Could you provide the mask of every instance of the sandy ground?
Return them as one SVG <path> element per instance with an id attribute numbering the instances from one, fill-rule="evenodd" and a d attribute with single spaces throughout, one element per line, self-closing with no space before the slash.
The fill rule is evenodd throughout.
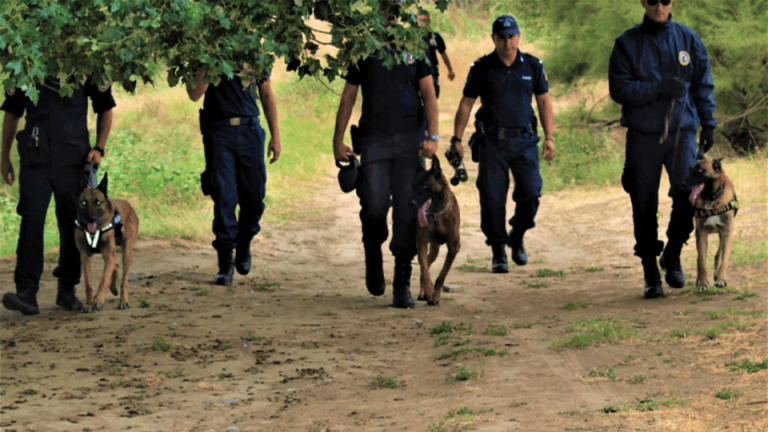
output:
<path id="1" fill-rule="evenodd" d="M 367 431 L 522 431 L 707 430 L 762 431 L 768 429 L 768 370 L 750 374 L 731 371 L 727 362 L 768 359 L 768 328 L 764 317 L 755 326 L 727 330 L 712 340 L 702 335 L 656 341 L 633 339 L 582 348 L 555 349 L 556 341 L 573 335 L 564 328 L 578 319 L 620 317 L 643 334 L 659 338 L 669 329 L 705 329 L 724 321 L 710 319 L 705 312 L 733 308 L 766 312 L 767 289 L 764 263 L 732 270 L 731 285 L 738 291 L 706 297 L 689 290 L 668 290 L 665 300 L 642 299 L 642 272 L 631 252 L 632 241 L 629 200 L 620 189 L 572 190 L 544 196 L 537 227 L 525 239 L 532 263 L 503 275 L 490 274 L 490 251 L 479 228 L 479 209 L 475 187 L 468 183 L 455 188 L 461 206 L 463 247 L 447 282 L 464 288 L 444 295 L 440 306 L 430 308 L 421 302 L 412 310 L 391 309 L 391 289 L 377 299 L 366 293 L 356 196 L 340 193 L 329 174 L 326 189 L 314 202 L 323 218 L 287 226 L 265 223 L 265 233 L 253 243 L 254 268 L 249 276 L 236 276 L 233 287 L 212 286 L 216 254 L 205 244 L 184 246 L 159 240 L 140 238 L 131 272 L 130 310 L 120 311 L 111 293 L 105 310 L 95 314 L 65 312 L 55 307 L 55 281 L 47 264 L 40 294 L 41 314 L 30 318 L 7 310 L 0 313 L 0 430 L 7 431 Z M 0 285 L 12 290 L 14 260 L 0 261 Z M 694 250 L 690 246 L 683 252 L 687 273 L 693 273 Z M 431 333 L 444 322 L 459 329 L 443 337 Z M 391 378 L 398 388 L 375 388 L 376 377 Z M 715 393 L 726 388 L 740 393 L 729 401 L 716 398 Z M 479 376 L 466 380 L 455 379 L 458 366 Z M 765 206 L 743 208 L 739 216 L 765 212 Z M 563 276 L 537 277 L 543 268 L 563 272 Z M 394 261 L 386 257 L 385 274 L 391 280 Z M 737 302 L 736 297 L 747 290 L 760 295 Z M 604 406 L 624 407 L 635 407 L 614 413 L 604 413 Z M 417 295 L 419 268 L 414 269 L 412 292 Z M 649 399 L 656 401 L 655 410 L 638 410 Z M 580 302 L 587 307 L 564 310 L 570 302 Z M 503 329 L 503 335 L 486 334 L 488 328 Z M 613 370 L 613 378 L 593 373 L 606 371 Z M 158 337 L 171 345 L 162 351 Z"/>

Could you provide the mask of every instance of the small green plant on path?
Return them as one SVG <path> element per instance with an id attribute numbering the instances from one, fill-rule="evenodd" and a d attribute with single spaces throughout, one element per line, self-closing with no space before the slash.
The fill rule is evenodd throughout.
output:
<path id="1" fill-rule="evenodd" d="M 453 326 L 451 322 L 443 321 L 443 322 L 430 330 L 431 335 L 437 335 L 445 333 L 450 333 L 462 331 L 465 332 L 471 332 L 472 330 L 471 324 L 469 327 L 465 327 L 464 323 L 461 323 L 457 326 Z"/>
<path id="2" fill-rule="evenodd" d="M 562 307 L 563 310 L 570 311 L 576 310 L 580 308 L 586 308 L 588 307 L 593 303 L 589 302 L 580 302 L 576 301 L 578 302 L 570 302 L 566 304 Z"/>
<path id="3" fill-rule="evenodd" d="M 587 272 L 601 272 L 605 269 L 602 267 L 591 267 L 589 268 L 585 268 L 584 271 Z"/>
<path id="4" fill-rule="evenodd" d="M 462 407 L 456 411 L 450 411 L 436 423 L 430 423 L 428 427 L 431 432 L 456 432 L 464 430 L 476 424 L 490 421 L 490 419 L 486 417 L 481 417 L 478 415 L 488 412 L 492 412 L 493 409 L 476 413 L 473 410 L 466 407 Z"/>
<path id="5" fill-rule="evenodd" d="M 565 272 L 561 270 L 554 270 L 545 268 L 543 269 L 539 269 L 537 272 L 537 277 L 561 277 L 565 275 Z"/>
<path id="6" fill-rule="evenodd" d="M 167 341 L 162 337 L 163 336 L 157 335 L 153 341 L 152 345 L 152 349 L 156 351 L 158 350 L 166 352 L 171 350 L 172 349 L 172 345 L 171 341 Z"/>
<path id="7" fill-rule="evenodd" d="M 490 327 L 486 328 L 483 334 L 485 335 L 496 336 L 505 336 L 507 335 L 507 331 L 506 327 L 502 326 L 498 326 L 500 327 Z"/>
<path id="8" fill-rule="evenodd" d="M 142 308 L 149 308 L 150 306 L 150 304 L 147 298 L 140 298 L 139 303 L 139 307 Z"/>
<path id="9" fill-rule="evenodd" d="M 616 378 L 615 371 L 609 366 L 605 365 L 598 368 L 594 368 L 589 372 L 588 376 L 593 377 L 607 377 L 613 380 Z"/>
<path id="10" fill-rule="evenodd" d="M 629 381 L 631 385 L 632 384 L 639 384 L 645 381 L 646 379 L 646 377 L 642 375 L 634 375 L 634 377 Z"/>
<path id="11" fill-rule="evenodd" d="M 745 301 L 746 299 L 755 297 L 759 297 L 759 294 L 753 292 L 747 291 L 744 292 L 744 293 L 734 298 L 734 301 L 739 300 Z"/>
<path id="12" fill-rule="evenodd" d="M 568 338 L 555 340 L 554 345 L 555 349 L 576 348 L 583 348 L 591 345 L 594 343 L 600 343 L 604 342 L 617 343 L 629 338 L 644 339 L 649 339 L 644 335 L 628 320 L 623 318 L 616 317 L 614 318 L 602 318 L 580 319 L 564 327 L 565 333 L 578 333 Z"/>
<path id="13" fill-rule="evenodd" d="M 749 374 L 755 373 L 760 371 L 768 369 L 768 359 L 761 362 L 754 362 L 748 359 L 741 362 L 737 362 L 727 363 L 726 366 L 730 366 L 730 371 L 745 372 Z"/>
<path id="14" fill-rule="evenodd" d="M 728 400 L 732 398 L 738 397 L 740 395 L 740 391 L 738 390 L 733 391 L 724 389 L 719 391 L 714 395 L 718 398 L 724 400 Z"/>
<path id="15" fill-rule="evenodd" d="M 469 380 L 473 378 L 477 378 L 483 375 L 483 371 L 479 371 L 476 369 L 471 370 L 466 367 L 462 366 L 456 366 L 456 373 L 450 376 L 455 380 L 460 381 L 465 381 Z"/>
<path id="16" fill-rule="evenodd" d="M 395 389 L 400 387 L 403 388 L 407 385 L 402 381 L 397 382 L 396 376 L 390 377 L 379 375 L 373 378 L 371 389 Z"/>

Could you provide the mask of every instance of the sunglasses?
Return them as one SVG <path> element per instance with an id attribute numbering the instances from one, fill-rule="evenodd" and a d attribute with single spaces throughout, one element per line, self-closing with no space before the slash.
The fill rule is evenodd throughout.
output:
<path id="1" fill-rule="evenodd" d="M 667 6 L 671 4 L 672 0 L 646 0 L 648 5 L 651 6 L 656 6 L 660 1 L 662 5 Z"/>

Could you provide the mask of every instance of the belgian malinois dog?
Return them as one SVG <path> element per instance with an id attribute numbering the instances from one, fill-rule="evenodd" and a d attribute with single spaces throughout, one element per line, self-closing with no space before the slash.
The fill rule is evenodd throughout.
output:
<path id="1" fill-rule="evenodd" d="M 114 295 L 118 295 L 117 287 L 118 267 L 116 252 L 116 246 L 122 247 L 123 274 L 118 309 L 129 309 L 128 294 L 128 277 L 132 261 L 133 249 L 139 230 L 139 218 L 130 203 L 122 199 L 108 198 L 108 179 L 106 173 L 97 188 L 83 186 L 83 190 L 80 194 L 76 221 L 75 242 L 80 253 L 86 288 L 86 312 L 93 312 L 103 309 L 107 284 L 110 283 L 110 290 Z M 100 252 L 105 262 L 104 272 L 97 291 L 94 295 L 91 273 L 91 256 Z"/>
<path id="2" fill-rule="evenodd" d="M 421 271 L 419 301 L 427 301 L 428 305 L 438 305 L 445 279 L 461 246 L 460 241 L 460 213 L 458 203 L 440 167 L 438 156 L 433 156 L 431 169 L 417 174 L 413 183 L 412 199 L 417 208 L 418 225 L 416 233 L 416 244 L 418 252 L 418 260 Z M 433 287 L 430 271 L 430 266 L 437 258 L 439 250 L 441 244 L 446 244 L 448 251 L 445 261 L 438 277 Z"/>
<path id="3" fill-rule="evenodd" d="M 727 273 L 729 260 L 733 245 L 734 219 L 738 210 L 738 202 L 733 184 L 722 168 L 721 159 L 709 160 L 703 159 L 693 165 L 686 180 L 687 185 L 693 188 L 689 198 L 694 207 L 695 213 L 695 232 L 698 256 L 697 261 L 697 286 L 700 291 L 705 291 L 708 287 L 708 279 L 706 261 L 707 257 L 708 235 L 714 233 L 719 234 L 720 242 L 715 258 L 715 268 L 714 279 L 716 287 L 723 287 L 727 285 Z"/>

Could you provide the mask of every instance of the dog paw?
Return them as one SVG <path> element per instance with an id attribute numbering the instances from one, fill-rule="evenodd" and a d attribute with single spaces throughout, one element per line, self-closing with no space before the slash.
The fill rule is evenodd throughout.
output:
<path id="1" fill-rule="evenodd" d="M 130 308 L 129 304 L 126 302 L 127 303 L 122 303 L 122 302 L 118 305 L 118 309 L 121 310 L 125 310 Z"/>
<path id="2" fill-rule="evenodd" d="M 716 277 L 715 284 L 716 287 L 721 287 L 719 288 L 725 287 L 727 286 L 727 282 L 725 279 L 721 279 Z"/>
<path id="3" fill-rule="evenodd" d="M 427 300 L 427 305 L 430 306 L 438 306 L 439 304 L 439 299 L 436 299 L 435 298 Z"/>
<path id="4" fill-rule="evenodd" d="M 705 281 L 697 281 L 696 285 L 698 289 L 699 292 L 702 292 L 707 291 L 708 287 L 708 283 Z"/>
<path id="5" fill-rule="evenodd" d="M 102 310 L 103 308 L 103 304 L 99 304 L 95 302 L 90 304 L 85 307 L 85 312 L 87 312 L 94 313 Z"/>
<path id="6" fill-rule="evenodd" d="M 417 297 L 417 301 L 426 301 L 428 300 L 426 296 L 422 294 L 421 294 Z"/>

